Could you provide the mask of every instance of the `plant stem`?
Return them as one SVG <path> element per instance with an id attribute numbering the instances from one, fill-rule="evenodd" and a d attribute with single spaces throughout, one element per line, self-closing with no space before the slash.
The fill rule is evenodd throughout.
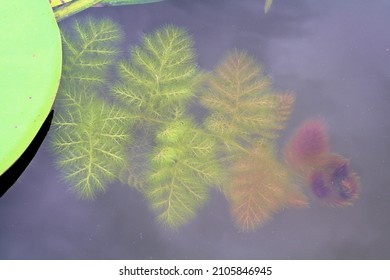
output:
<path id="1" fill-rule="evenodd" d="M 82 11 L 102 1 L 103 0 L 77 0 L 79 1 L 74 1 L 68 4 L 69 5 L 62 6 L 55 10 L 54 14 L 57 21 L 58 22 L 74 14 Z"/>

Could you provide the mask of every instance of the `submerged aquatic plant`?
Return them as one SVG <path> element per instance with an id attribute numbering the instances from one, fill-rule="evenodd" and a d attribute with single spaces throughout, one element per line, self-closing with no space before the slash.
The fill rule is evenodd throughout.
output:
<path id="1" fill-rule="evenodd" d="M 227 195 L 231 205 L 231 212 L 236 224 L 241 230 L 246 231 L 255 229 L 271 218 L 272 215 L 281 209 L 291 207 L 302 207 L 307 204 L 306 198 L 297 185 L 293 183 L 290 172 L 282 164 L 277 161 L 272 149 L 263 144 L 258 144 L 250 150 L 250 152 L 234 162 L 232 169 L 232 177 L 229 183 L 225 187 Z"/>
<path id="2" fill-rule="evenodd" d="M 157 144 L 151 156 L 151 169 L 147 175 L 149 185 L 145 192 L 146 196 L 149 200 L 152 208 L 156 211 L 159 220 L 169 227 L 176 227 L 183 224 L 195 215 L 198 208 L 208 198 L 208 189 L 210 185 L 215 183 L 219 176 L 220 172 L 218 164 L 215 158 L 215 141 L 210 137 L 206 135 L 190 120 L 177 120 L 169 124 L 160 131 L 157 135 Z"/>
<path id="3" fill-rule="evenodd" d="M 129 120 L 125 112 L 119 107 L 107 104 L 106 102 L 94 96 L 86 96 L 87 92 L 80 93 L 61 91 L 61 100 L 62 106 L 66 106 L 66 111 L 57 113 L 53 122 L 53 147 L 58 156 L 57 162 L 64 173 L 64 179 L 69 182 L 77 195 L 83 198 L 94 198 L 97 192 L 104 191 L 107 183 L 113 181 L 117 176 L 117 170 L 126 164 L 126 157 L 125 146 L 130 142 L 129 131 L 130 125 Z"/>
<path id="4" fill-rule="evenodd" d="M 357 175 L 351 168 L 348 160 L 340 155 L 332 153 L 330 147 L 325 124 L 319 120 L 307 120 L 296 131 L 286 144 L 284 151 L 285 160 L 290 167 L 295 170 L 296 174 L 305 180 L 314 196 L 327 205 L 332 206 L 344 206 L 351 205 L 353 201 L 357 199 L 359 195 L 360 183 Z"/>
<path id="5" fill-rule="evenodd" d="M 319 120 L 308 120 L 301 124 L 293 135 L 288 141 L 284 149 L 284 157 L 289 166 L 300 172 L 305 172 L 305 170 L 322 165 L 326 157 L 329 153 L 330 149 L 328 137 L 324 123 Z"/>
<path id="6" fill-rule="evenodd" d="M 146 179 L 146 185 L 144 180 L 142 190 L 159 219 L 164 224 L 170 227 L 176 227 L 183 224 L 195 215 L 197 208 L 207 199 L 208 186 L 214 182 L 218 176 L 218 165 L 215 159 L 215 141 L 200 130 L 193 121 L 184 116 L 187 102 L 194 96 L 201 80 L 201 75 L 196 63 L 192 40 L 184 29 L 172 25 L 168 25 L 144 36 L 140 45 L 132 48 L 130 60 L 119 64 L 118 69 L 120 80 L 111 90 L 112 95 L 123 102 L 135 121 L 137 130 L 146 138 L 154 138 L 153 144 L 149 139 L 142 141 L 151 144 L 150 151 L 145 153 L 145 159 L 148 164 L 147 170 L 143 175 Z M 130 183 L 140 181 L 138 174 L 132 174 L 128 172 L 128 179 Z"/>
<path id="7" fill-rule="evenodd" d="M 120 80 L 111 90 L 113 96 L 124 103 L 131 112 L 138 124 L 146 128 L 153 127 L 157 127 L 163 123 L 173 120 L 183 115 L 185 108 L 186 102 L 193 97 L 200 81 L 200 73 L 195 62 L 195 54 L 193 48 L 193 41 L 184 29 L 172 25 L 168 25 L 157 30 L 152 34 L 145 35 L 142 39 L 142 43 L 131 50 L 131 56 L 129 61 L 123 61 L 119 63 L 118 70 Z"/>
<path id="8" fill-rule="evenodd" d="M 305 206 L 306 199 L 299 189 L 294 187 L 287 169 L 284 165 L 278 162 L 275 154 L 273 141 L 284 126 L 290 115 L 295 98 L 291 93 L 277 94 L 271 88 L 270 79 L 263 74 L 260 68 L 250 56 L 245 51 L 233 50 L 222 62 L 207 79 L 206 88 L 201 97 L 202 104 L 211 111 L 204 124 L 209 134 L 213 135 L 219 144 L 219 151 L 221 155 L 221 163 L 228 171 L 229 179 L 224 183 L 222 188 L 229 200 L 233 217 L 240 229 L 244 231 L 255 229 L 269 219 L 271 215 L 287 205 Z"/>
<path id="9" fill-rule="evenodd" d="M 107 83 L 108 72 L 117 60 L 117 45 L 121 36 L 118 27 L 110 21 L 88 19 L 82 22 L 76 20 L 70 29 L 63 28 L 64 64 L 52 134 L 52 144 L 65 179 L 80 198 L 93 198 L 115 179 L 134 187 L 143 194 L 160 222 L 170 228 L 176 228 L 183 225 L 196 215 L 198 208 L 208 199 L 208 191 L 211 186 L 218 186 L 229 202 L 232 215 L 237 226 L 243 231 L 255 230 L 280 209 L 291 207 L 303 207 L 307 205 L 307 199 L 293 177 L 292 166 L 307 181 L 314 195 L 331 205 L 347 205 L 357 197 L 358 181 L 345 159 L 340 157 L 329 157 L 329 146 L 324 126 L 318 120 L 305 123 L 291 139 L 285 149 L 286 164 L 278 160 L 274 141 L 289 119 L 296 98 L 290 93 L 276 93 L 271 86 L 270 79 L 262 73 L 261 68 L 246 52 L 238 50 L 231 51 L 212 73 L 204 74 L 196 63 L 192 39 L 184 29 L 172 25 L 168 25 L 142 37 L 140 44 L 132 48 L 129 59 L 117 62 L 117 81 L 111 85 Z M 189 101 L 197 100 L 197 93 L 201 104 L 210 112 L 202 123 L 196 123 L 186 110 Z"/>
<path id="10" fill-rule="evenodd" d="M 262 74 L 261 68 L 256 64 L 253 58 L 243 51 L 235 50 L 228 54 L 207 81 L 206 88 L 202 94 L 201 98 L 201 102 L 211 113 L 207 118 L 205 122 L 206 129 L 218 138 L 226 149 L 230 151 L 234 150 L 240 152 L 251 146 L 254 140 L 259 139 L 270 140 L 277 137 L 279 131 L 284 128 L 285 124 L 289 117 L 295 98 L 291 93 L 277 94 L 271 89 L 269 78 Z"/>
<path id="11" fill-rule="evenodd" d="M 60 86 L 60 92 L 63 87 L 73 87 L 77 92 L 80 88 L 85 88 L 89 90 L 101 90 L 105 85 L 107 81 L 107 72 L 115 63 L 119 53 L 118 45 L 122 36 L 120 29 L 113 21 L 107 19 L 95 20 L 91 17 L 81 21 L 75 19 L 71 25 L 61 25 L 61 29 L 63 46 L 63 69 Z"/>
<path id="12" fill-rule="evenodd" d="M 99 91 L 105 85 L 108 68 L 113 64 L 118 53 L 116 46 L 120 38 L 119 28 L 112 22 L 107 20 L 97 21 L 89 19 L 83 22 L 75 21 L 71 29 L 62 31 L 64 51 L 63 73 L 56 103 L 57 110 L 53 121 L 52 145 L 57 156 L 57 164 L 61 167 L 65 180 L 69 182 L 77 195 L 83 198 L 94 198 L 97 192 L 104 191 L 107 183 L 113 181 L 117 176 L 117 169 L 126 164 L 126 156 L 125 149 L 130 140 L 129 131 L 131 120 L 125 112 L 118 106 L 111 104 L 99 97 Z"/>
<path id="13" fill-rule="evenodd" d="M 357 174 L 353 172 L 349 164 L 348 160 L 341 156 L 336 154 L 329 154 L 323 166 L 313 169 L 308 176 L 308 184 L 314 195 L 325 204 L 331 206 L 346 206 L 350 205 L 358 198 L 359 186 L 359 180 Z"/>

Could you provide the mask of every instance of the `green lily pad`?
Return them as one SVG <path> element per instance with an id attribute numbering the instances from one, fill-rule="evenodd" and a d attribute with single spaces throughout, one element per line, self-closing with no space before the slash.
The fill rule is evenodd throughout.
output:
<path id="1" fill-rule="evenodd" d="M 61 72 L 62 54 L 60 33 L 48 0 L 18 0 L 16 1 L 2 1 L 0 23 L 0 74 L 0 175 L 4 173 L 20 156 L 30 144 L 45 120 L 53 104 L 58 87 Z"/>

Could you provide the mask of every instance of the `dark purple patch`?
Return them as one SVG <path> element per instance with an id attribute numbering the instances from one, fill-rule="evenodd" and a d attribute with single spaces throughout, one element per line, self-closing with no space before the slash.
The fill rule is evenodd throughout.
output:
<path id="1" fill-rule="evenodd" d="M 329 188 L 326 184 L 325 179 L 323 175 L 320 171 L 314 171 L 310 176 L 310 186 L 313 192 L 318 198 L 323 199 L 329 196 L 331 190 Z"/>
<path id="2" fill-rule="evenodd" d="M 339 183 L 347 178 L 349 174 L 348 162 L 346 162 L 336 167 L 335 168 L 332 173 L 332 181 L 335 181 Z"/>

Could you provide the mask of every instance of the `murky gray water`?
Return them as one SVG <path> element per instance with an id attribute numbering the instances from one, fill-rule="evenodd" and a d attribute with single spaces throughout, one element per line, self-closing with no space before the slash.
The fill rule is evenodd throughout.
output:
<path id="1" fill-rule="evenodd" d="M 313 200 L 307 209 L 282 211 L 253 233 L 241 233 L 234 227 L 225 198 L 218 192 L 212 191 L 209 201 L 199 212 L 196 218 L 177 231 L 166 230 L 156 223 L 142 196 L 134 190 L 120 184 L 110 186 L 107 192 L 91 202 L 79 200 L 58 180 L 59 176 L 47 140 L 43 145 L 35 158 L 16 184 L 0 200 L 0 259 L 386 259 L 390 258 L 390 167 L 390 35 L 390 1 L 347 0 L 343 1 L 275 0 L 268 15 L 263 13 L 263 1 L 257 0 L 230 1 L 224 0 L 170 0 L 156 4 L 90 10 L 83 13 L 110 17 L 119 22 L 126 33 L 124 46 L 139 43 L 140 35 L 167 23 L 172 23 L 186 28 L 193 36 L 200 66 L 210 71 L 221 59 L 226 52 L 234 48 L 246 49 L 264 66 L 264 70 L 271 76 L 276 90 L 291 90 L 297 97 L 292 118 L 279 141 L 283 143 L 296 127 L 307 118 L 317 117 L 325 121 L 328 126 L 332 149 L 350 159 L 352 168 L 360 175 L 362 188 L 360 198 L 352 206 L 344 208 L 327 208 Z"/>

